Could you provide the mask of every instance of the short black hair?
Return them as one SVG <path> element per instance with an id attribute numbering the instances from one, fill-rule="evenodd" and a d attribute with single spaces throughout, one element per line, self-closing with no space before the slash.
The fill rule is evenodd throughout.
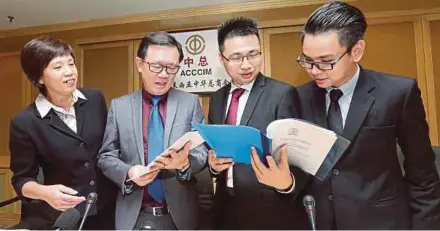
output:
<path id="1" fill-rule="evenodd" d="M 153 32 L 146 35 L 145 35 L 140 44 L 138 48 L 137 55 L 137 57 L 144 59 L 147 53 L 148 47 L 151 45 L 168 46 L 177 48 L 179 53 L 179 64 L 183 59 L 184 57 L 182 48 L 181 44 L 177 41 L 175 37 L 170 34 L 166 32 L 160 31 L 156 32 Z"/>
<path id="2" fill-rule="evenodd" d="M 71 55 L 75 59 L 73 50 L 69 44 L 62 40 L 53 37 L 47 36 L 40 36 L 29 41 L 24 47 L 21 52 L 20 58 L 21 66 L 24 72 L 32 84 L 36 86 L 41 93 L 45 95 L 47 90 L 45 86 L 39 83 L 39 81 L 43 75 L 44 70 L 54 58 Z"/>
<path id="3" fill-rule="evenodd" d="M 327 3 L 316 9 L 311 15 L 304 26 L 301 40 L 303 41 L 306 34 L 315 35 L 323 34 L 332 31 L 337 32 L 339 39 L 340 46 L 345 46 L 350 51 L 351 49 L 358 41 L 363 39 L 367 28 L 367 23 L 364 15 L 361 10 L 353 6 L 343 2 L 336 1 L 336 2 Z"/>
<path id="4" fill-rule="evenodd" d="M 223 52 L 224 48 L 224 43 L 226 39 L 241 36 L 256 35 L 259 41 L 260 41 L 257 22 L 253 19 L 244 17 L 235 17 L 224 22 L 218 27 L 217 34 L 218 44 L 220 52 Z"/>

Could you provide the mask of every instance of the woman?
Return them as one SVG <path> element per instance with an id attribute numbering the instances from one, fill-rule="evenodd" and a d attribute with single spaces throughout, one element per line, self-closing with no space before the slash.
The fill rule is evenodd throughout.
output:
<path id="1" fill-rule="evenodd" d="M 84 214 L 85 200 L 90 192 L 96 192 L 98 196 L 97 206 L 92 207 L 83 229 L 114 229 L 114 204 L 116 189 L 114 185 L 104 178 L 100 170 L 96 166 L 97 155 L 101 144 L 105 127 L 107 111 L 105 99 L 100 91 L 94 90 L 76 89 L 78 74 L 72 48 L 65 42 L 52 37 L 43 36 L 34 39 L 27 43 L 21 53 L 21 65 L 30 82 L 39 89 L 40 93 L 33 103 L 12 119 L 10 127 L 10 146 L 11 158 L 10 167 L 13 173 L 12 180 L 13 187 L 18 195 L 22 195 L 26 200 L 24 204 L 35 206 L 29 218 L 23 217 L 21 222 L 29 222 L 25 225 L 33 229 L 52 229 L 55 222 L 61 212 L 74 207 L 82 214 Z M 44 184 L 35 181 L 40 168 L 44 177 Z"/>

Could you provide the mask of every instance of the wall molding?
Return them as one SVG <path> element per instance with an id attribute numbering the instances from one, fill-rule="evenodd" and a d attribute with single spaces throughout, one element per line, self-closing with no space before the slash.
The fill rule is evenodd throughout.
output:
<path id="1" fill-rule="evenodd" d="M 262 0 L 264 1 L 227 4 L 223 5 L 196 7 L 148 13 L 137 14 L 99 19 L 95 19 L 84 21 L 64 23 L 15 29 L 0 31 L 0 38 L 31 35 L 45 33 L 89 28 L 115 25 L 131 23 L 147 22 L 150 21 L 172 19 L 204 15 L 205 16 L 223 14 L 227 14 L 248 11 L 253 11 L 290 7 L 294 7 L 318 4 L 329 2 L 329 0 Z M 346 2 L 357 1 L 355 0 L 341 0 Z"/>

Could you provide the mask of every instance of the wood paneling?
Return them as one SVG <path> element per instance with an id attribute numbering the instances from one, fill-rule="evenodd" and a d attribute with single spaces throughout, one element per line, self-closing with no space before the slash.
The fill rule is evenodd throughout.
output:
<path id="1" fill-rule="evenodd" d="M 435 108 L 437 115 L 440 115 L 440 39 L 439 41 L 440 35 L 440 16 L 438 20 L 429 21 L 429 25 L 430 37 L 431 44 L 432 62 L 433 73 L 435 78 L 433 78 L 433 83 L 429 83 L 433 85 L 435 90 L 435 94 L 436 108 Z M 435 128 L 431 127 L 431 129 L 438 129 L 436 130 L 440 132 L 440 123 L 437 123 L 437 127 Z"/>
<path id="2" fill-rule="evenodd" d="M 264 34 L 265 48 L 264 52 L 265 54 L 265 71 L 272 77 L 293 85 L 298 86 L 310 81 L 310 78 L 301 66 L 297 65 L 296 58 L 302 53 L 301 38 L 300 40 L 301 31 L 301 27 L 289 27 L 285 28 L 266 29 Z"/>
<path id="3" fill-rule="evenodd" d="M 125 41 L 123 42 L 103 43 L 101 44 L 81 46 L 81 82 L 81 86 L 87 88 L 94 88 L 102 90 L 109 106 L 111 99 L 121 96 L 134 90 L 133 65 L 133 41 Z"/>
<path id="4" fill-rule="evenodd" d="M 289 1 L 268 0 L 261 4 L 243 4 L 236 8 L 232 6 L 217 7 L 160 13 L 153 15 L 141 15 L 110 20 L 92 21 L 88 24 L 67 24 L 5 32 L 0 33 L 0 52 L 16 51 L 12 54 L 0 55 L 0 79 L 4 83 L 0 88 L 0 102 L 2 106 L 2 112 L 0 116 L 0 185 L 4 185 L 0 191 L 0 201 L 14 196 L 10 183 L 8 143 L 9 119 L 32 101 L 39 92 L 22 75 L 19 64 L 19 51 L 27 41 L 41 33 L 51 31 L 53 36 L 66 40 L 73 46 L 76 52 L 76 60 L 80 73 L 79 86 L 89 88 L 97 88 L 103 91 L 108 104 L 114 98 L 141 88 L 142 84 L 134 62 L 141 37 L 150 31 L 160 30 L 175 31 L 187 31 L 216 27 L 221 21 L 234 16 L 248 16 L 259 20 L 264 64 L 263 72 L 275 78 L 294 85 L 299 85 L 311 80 L 295 60 L 301 52 L 300 30 L 308 15 L 323 1 L 319 0 Z M 431 130 L 431 138 L 434 144 L 438 144 L 438 135 L 440 128 L 436 115 L 440 113 L 440 76 L 440 8 L 440 0 L 400 0 L 398 5 L 395 0 L 348 0 L 366 13 L 369 23 L 366 39 L 367 46 L 362 65 L 367 68 L 417 79 L 421 90 Z M 16 223 L 20 207 L 19 202 L 0 210 L 0 225 L 6 223 Z M 208 113 L 209 95 L 204 94 L 199 97 L 206 118 Z"/>
<path id="5" fill-rule="evenodd" d="M 0 89 L 1 95 L 0 100 L 0 104 L 2 108 L 0 115 L 0 156 L 9 156 L 9 148 L 8 144 L 9 140 L 9 126 L 11 118 L 15 115 L 21 110 L 23 101 L 22 82 L 22 74 L 18 54 L 13 54 L 9 55 L 0 56 L 0 80 L 3 84 L 0 85 Z"/>
<path id="6" fill-rule="evenodd" d="M 412 22 L 401 22 L 403 23 L 385 24 L 380 24 L 370 25 L 365 36 L 366 44 L 366 50 L 361 64 L 367 68 L 382 72 L 414 78 L 418 78 L 417 67 L 417 59 L 415 43 L 415 39 L 414 26 Z"/>

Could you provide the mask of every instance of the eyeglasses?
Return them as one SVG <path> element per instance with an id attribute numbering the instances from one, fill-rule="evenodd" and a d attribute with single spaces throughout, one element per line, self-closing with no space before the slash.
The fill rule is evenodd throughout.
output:
<path id="1" fill-rule="evenodd" d="M 180 67 L 181 66 L 175 65 L 164 65 L 157 63 L 151 63 L 144 60 L 142 61 L 147 64 L 148 64 L 149 68 L 150 71 L 158 74 L 162 72 L 165 67 L 165 69 L 166 73 L 170 75 L 174 75 L 179 71 Z"/>
<path id="2" fill-rule="evenodd" d="M 235 54 L 227 58 L 221 53 L 222 57 L 229 63 L 232 65 L 239 65 L 243 63 L 244 62 L 244 58 L 247 58 L 248 62 L 253 63 L 257 61 L 261 56 L 262 52 L 258 51 L 252 51 L 247 54 L 248 55 L 243 56 L 238 54 L 236 56 Z"/>
<path id="3" fill-rule="evenodd" d="M 332 70 L 333 70 L 334 66 L 347 54 L 349 50 L 346 50 L 341 56 L 335 60 L 331 62 L 313 62 L 302 60 L 301 61 L 302 55 L 302 53 L 296 60 L 298 64 L 304 68 L 309 69 L 313 69 L 313 65 L 314 66 L 318 69 L 323 71 Z"/>

